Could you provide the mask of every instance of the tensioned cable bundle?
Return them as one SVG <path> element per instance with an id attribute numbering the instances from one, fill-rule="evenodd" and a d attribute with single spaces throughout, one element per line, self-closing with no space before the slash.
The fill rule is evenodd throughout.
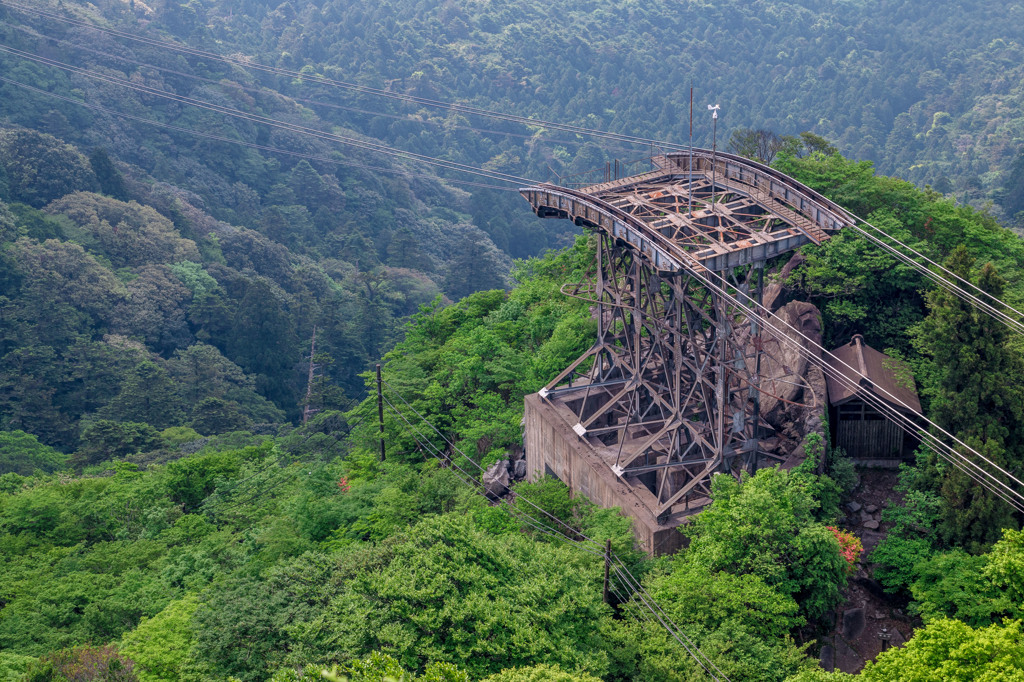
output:
<path id="1" fill-rule="evenodd" d="M 488 135 L 517 138 L 531 141 L 535 140 L 553 144 L 572 145 L 577 146 L 583 144 L 578 138 L 574 140 L 553 138 L 545 136 L 482 128 L 466 124 L 410 117 L 411 116 L 342 105 L 336 103 L 284 94 L 268 86 L 254 87 L 231 82 L 229 88 L 258 95 L 273 93 L 285 99 L 310 106 L 387 118 L 408 123 L 469 130 Z M 115 61 L 217 86 L 225 86 L 223 81 L 201 76 L 111 53 L 32 31 L 25 26 L 16 26 L 15 29 L 27 33 L 32 36 L 45 39 L 62 46 Z M 635 151 L 619 147 L 604 147 L 608 151 L 620 151 L 624 153 L 635 153 Z"/>
<path id="2" fill-rule="evenodd" d="M 150 87 L 112 76 L 102 74 L 20 50 L 0 45 L 0 52 L 6 52 L 28 60 L 58 68 L 96 80 L 143 93 L 255 123 L 267 125 L 325 140 L 422 162 L 450 170 L 482 176 L 505 182 L 520 184 L 534 182 L 529 179 L 493 171 L 489 171 L 468 165 L 393 148 L 385 145 L 327 132 L 304 126 L 203 101 Z"/>
<path id="3" fill-rule="evenodd" d="M 338 166 L 352 167 L 375 172 L 387 173 L 409 177 L 422 178 L 500 191 L 518 191 L 513 188 L 481 183 L 455 178 L 442 178 L 436 175 L 413 172 L 403 168 L 391 168 L 368 165 L 346 160 L 320 156 L 259 144 L 198 131 L 117 111 L 50 92 L 0 75 L 0 81 L 49 97 L 113 116 L 127 119 L 193 136 L 246 147 L 277 154 L 286 155 Z"/>
<path id="4" fill-rule="evenodd" d="M 640 608 L 635 600 L 639 600 L 651 615 L 644 618 L 647 622 L 659 624 L 691 656 L 713 680 L 729 680 L 685 633 L 677 626 L 633 575 L 618 556 L 609 552 L 596 541 L 568 525 L 531 501 L 521 496 L 516 498 L 517 502 L 525 502 L 564 529 L 552 528 L 540 520 L 502 498 L 503 507 L 515 518 L 546 535 L 566 540 L 585 552 L 601 558 L 607 557 L 612 563 L 611 567 L 624 585 L 632 590 L 634 599 L 630 600 L 614 588 L 616 595 L 622 604 L 633 604 L 635 608 Z M 431 443 L 429 438 L 402 413 L 387 396 L 382 393 L 383 400 L 394 413 L 415 433 L 414 440 L 429 453 L 447 466 L 451 466 L 461 473 L 460 480 L 479 491 L 484 488 L 483 482 L 460 466 L 450 457 Z M 483 467 L 457 447 L 428 420 L 405 400 L 403 396 L 384 380 L 381 384 L 399 398 L 405 406 L 442 438 L 452 451 L 457 453 L 482 473 Z M 582 540 L 572 537 L 579 536 Z"/>
<path id="5" fill-rule="evenodd" d="M 17 10 L 117 37 L 194 56 L 215 60 L 241 67 L 388 98 L 533 126 L 539 126 L 629 143 L 656 146 L 662 149 L 685 150 L 686 146 L 666 141 L 608 132 L 584 127 L 502 113 L 476 107 L 398 93 L 371 87 L 256 63 L 250 60 L 224 56 L 217 53 L 181 45 L 170 41 L 136 35 L 130 32 L 101 27 L 62 15 L 4 0 L 0 0 L 0 5 L 6 5 Z M 859 218 L 862 223 L 942 272 L 1017 314 L 1019 318 L 1015 319 L 935 273 L 931 269 L 856 226 L 857 230 L 877 244 L 921 272 L 933 282 L 966 300 L 1009 327 L 1016 333 L 1024 335 L 1024 314 L 937 263 L 864 220 Z"/>
<path id="6" fill-rule="evenodd" d="M 503 113 L 472 106 L 392 92 L 382 89 L 260 64 L 248 59 L 224 56 L 217 53 L 181 45 L 170 41 L 136 35 L 131 32 L 102 27 L 56 13 L 6 0 L 0 0 L 0 4 L 27 13 L 140 43 L 254 70 L 289 77 L 377 96 L 532 126 L 538 126 L 623 142 L 679 151 L 686 150 L 686 146 L 661 140 L 608 132 L 584 127 Z M 946 280 L 947 286 L 935 278 L 935 273 L 912 258 L 907 262 L 941 286 L 968 300 L 1005 324 L 1017 333 L 1024 334 L 1024 314 L 935 262 L 866 221 L 858 218 L 864 224 L 940 270 L 950 277 L 1016 313 L 1021 319 L 1014 319 L 973 296 L 963 289 Z M 893 248 L 876 241 L 882 248 Z"/>
<path id="7" fill-rule="evenodd" d="M 860 385 L 812 352 L 812 348 L 831 358 L 858 377 L 868 379 L 860 371 L 820 345 L 801 331 L 778 317 L 746 293 L 739 292 L 751 305 L 745 304 L 729 292 L 729 282 L 719 274 L 712 273 L 722 284 L 716 284 L 701 272 L 709 272 L 697 264 L 690 271 L 692 275 L 715 293 L 732 299 L 740 310 L 748 315 L 758 317 L 761 325 L 772 330 L 780 341 L 788 343 L 787 334 L 769 320 L 777 320 L 783 327 L 806 341 L 808 346 L 796 345 L 799 352 L 829 375 L 842 384 L 852 389 L 906 430 L 915 426 L 911 420 L 897 410 L 887 401 L 869 391 L 860 391 Z M 927 430 L 918 430 L 920 435 L 942 456 L 988 490 L 1005 501 L 1017 510 L 1024 513 L 1024 493 L 1008 485 L 979 464 L 962 454 Z M 1021 481 L 942 427 L 922 415 L 922 419 L 931 427 L 1020 486 L 1024 486 Z M 880 386 L 879 391 L 887 396 L 896 404 L 901 404 L 898 398 Z M 763 310 L 768 317 L 758 315 L 755 309 Z"/>
<path id="8" fill-rule="evenodd" d="M 660 141 L 599 131 L 581 127 L 497 113 L 477 108 L 403 95 L 297 72 L 259 65 L 249 61 L 230 58 L 164 41 L 140 37 L 126 32 L 100 28 L 87 23 L 40 10 L 0 0 L 0 4 L 53 19 L 81 26 L 105 33 L 209 59 L 215 59 L 239 66 L 383 96 L 531 125 L 538 125 L 627 142 L 677 147 Z M 330 134 L 318 130 L 248 113 L 169 93 L 100 74 L 11 48 L 0 47 L 4 51 L 35 61 L 124 87 L 250 121 L 283 128 L 295 132 L 354 146 L 358 148 L 420 161 L 453 171 L 470 173 L 505 182 L 533 182 L 522 178 L 395 149 L 382 145 Z M 858 227 L 859 232 L 903 261 L 919 270 L 936 283 L 1019 333 L 1024 332 L 1024 325 L 996 308 L 935 273 L 889 244 Z M 931 433 L 924 432 L 929 444 L 941 450 L 940 454 L 981 484 L 978 477 L 989 482 L 985 487 L 1019 509 L 1021 495 L 974 462 L 941 441 Z M 866 225 L 907 250 L 1008 309 L 1021 313 L 862 219 Z M 930 425 L 1017 483 L 1021 482 L 930 420 Z M 879 405 L 905 432 L 914 427 L 905 423 L 906 417 L 895 414 L 884 404 Z M 849 386 L 849 379 L 840 375 L 834 378 Z M 1004 493 L 1019 502 L 1015 503 L 1005 498 Z M 831 371 L 823 364 L 822 368 L 827 374 Z M 814 343 L 825 353 L 832 354 Z M 993 490 L 993 484 L 1002 491 Z M 24 86 L 8 79 L 3 80 Z"/>
<path id="9" fill-rule="evenodd" d="M 13 9 L 125 39 L 194 56 L 230 64 L 238 67 L 310 82 L 415 104 L 532 126 L 538 126 L 626 143 L 648 146 L 658 146 L 666 149 L 683 150 L 686 146 L 631 135 L 601 131 L 584 127 L 499 112 L 478 107 L 400 93 L 292 70 L 269 66 L 247 59 L 231 57 L 208 51 L 182 45 L 169 41 L 137 35 L 130 32 L 102 27 L 55 13 L 4 0 L 0 0 L 0 5 L 5 5 Z"/>
<path id="10" fill-rule="evenodd" d="M 1002 323 L 1016 333 L 1024 335 L 1024 324 L 1020 320 L 1024 314 L 967 280 L 868 222 L 860 218 L 856 218 L 862 223 L 880 234 L 881 238 L 866 231 L 859 225 L 854 225 L 854 229 L 868 239 L 906 264 L 913 267 L 938 285 L 966 302 L 970 303 L 983 312 Z M 887 243 L 884 239 L 892 240 L 899 247 L 911 251 L 914 255 L 923 259 L 931 266 L 938 268 L 949 276 L 967 285 L 998 304 L 1016 313 L 1021 318 L 1015 318 L 973 295 L 968 291 L 935 272 L 929 267 L 920 263 L 891 244 Z"/>

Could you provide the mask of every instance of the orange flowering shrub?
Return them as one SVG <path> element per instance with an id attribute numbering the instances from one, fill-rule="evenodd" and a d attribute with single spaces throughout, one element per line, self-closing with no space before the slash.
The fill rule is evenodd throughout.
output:
<path id="1" fill-rule="evenodd" d="M 841 530 L 832 526 L 827 527 L 833 534 L 839 543 L 841 553 L 847 563 L 847 573 L 852 574 L 855 570 L 855 565 L 863 551 L 861 540 L 850 531 Z"/>

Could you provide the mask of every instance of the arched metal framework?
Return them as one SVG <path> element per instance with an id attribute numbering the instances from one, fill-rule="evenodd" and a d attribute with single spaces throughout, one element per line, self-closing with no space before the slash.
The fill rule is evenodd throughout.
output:
<path id="1" fill-rule="evenodd" d="M 762 165 L 732 155 L 696 150 L 652 158 L 653 171 L 575 190 L 545 184 L 520 190 L 538 216 L 568 219 L 599 234 L 595 274 L 590 282 L 563 287 L 564 293 L 591 301 L 598 325 L 596 344 L 539 392 L 543 399 L 569 409 L 578 421 L 573 428 L 579 438 L 586 440 L 620 479 L 643 494 L 653 516 L 663 521 L 676 511 L 688 512 L 707 503 L 713 473 L 756 469 L 768 455 L 758 451 L 758 441 L 765 427 L 759 411 L 763 351 L 760 320 L 740 313 L 733 296 L 718 295 L 694 277 L 712 270 L 725 276 L 732 289 L 760 299 L 765 261 L 807 243 L 819 244 L 854 220 L 843 209 L 791 178 Z"/>

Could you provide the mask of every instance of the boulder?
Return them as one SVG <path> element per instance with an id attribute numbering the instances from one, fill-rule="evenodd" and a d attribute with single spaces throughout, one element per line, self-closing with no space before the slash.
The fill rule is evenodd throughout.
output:
<path id="1" fill-rule="evenodd" d="M 844 612 L 842 620 L 842 635 L 844 639 L 851 640 L 856 639 L 863 631 L 865 627 L 865 616 L 863 608 L 854 608 Z"/>
<path id="2" fill-rule="evenodd" d="M 525 479 L 527 472 L 527 464 L 525 458 L 514 461 L 514 466 L 513 477 L 516 481 Z"/>
<path id="3" fill-rule="evenodd" d="M 830 644 L 825 644 L 821 649 L 819 660 L 820 666 L 826 671 L 830 672 L 834 670 L 834 664 L 836 652 L 834 647 Z"/>
<path id="4" fill-rule="evenodd" d="M 806 258 L 802 253 L 796 252 L 783 267 L 777 275 L 772 277 L 772 281 L 765 286 L 762 299 L 764 306 L 768 309 L 774 311 L 788 301 L 791 290 L 785 283 L 795 268 L 804 263 Z"/>
<path id="5" fill-rule="evenodd" d="M 509 492 L 510 479 L 507 460 L 500 460 L 486 470 L 483 475 L 482 481 L 486 492 L 489 497 L 496 498 L 502 497 Z"/>
<path id="6" fill-rule="evenodd" d="M 766 328 L 762 336 L 761 385 L 760 407 L 763 418 L 775 428 L 784 431 L 787 424 L 794 424 L 798 439 L 810 432 L 823 433 L 821 416 L 827 408 L 825 378 L 819 367 L 809 362 L 802 352 L 809 347 L 809 341 L 820 344 L 822 340 L 820 314 L 815 306 L 807 302 L 791 301 L 777 311 L 770 323 L 781 330 L 779 334 Z M 821 357 L 816 351 L 813 356 Z"/>

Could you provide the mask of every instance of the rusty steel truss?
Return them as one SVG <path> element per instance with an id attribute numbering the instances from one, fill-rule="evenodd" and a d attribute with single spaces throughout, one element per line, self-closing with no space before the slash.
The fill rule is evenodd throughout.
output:
<path id="1" fill-rule="evenodd" d="M 765 261 L 808 243 L 819 244 L 853 219 L 841 208 L 796 181 L 765 166 L 732 155 L 698 150 L 654 157 L 650 172 L 574 190 L 545 184 L 520 190 L 538 216 L 570 219 L 600 236 L 593 279 L 563 287 L 563 293 L 590 301 L 597 323 L 596 343 L 539 392 L 545 403 L 572 412 L 575 431 L 623 482 L 640 492 L 652 515 L 662 522 L 674 514 L 688 514 L 708 503 L 712 474 L 755 469 L 775 455 L 759 451 L 758 442 L 767 427 L 760 414 L 763 362 L 778 367 L 778 358 L 765 358 L 761 318 L 744 311 L 735 294 L 739 291 L 760 302 Z M 726 294 L 706 284 L 722 275 Z"/>

